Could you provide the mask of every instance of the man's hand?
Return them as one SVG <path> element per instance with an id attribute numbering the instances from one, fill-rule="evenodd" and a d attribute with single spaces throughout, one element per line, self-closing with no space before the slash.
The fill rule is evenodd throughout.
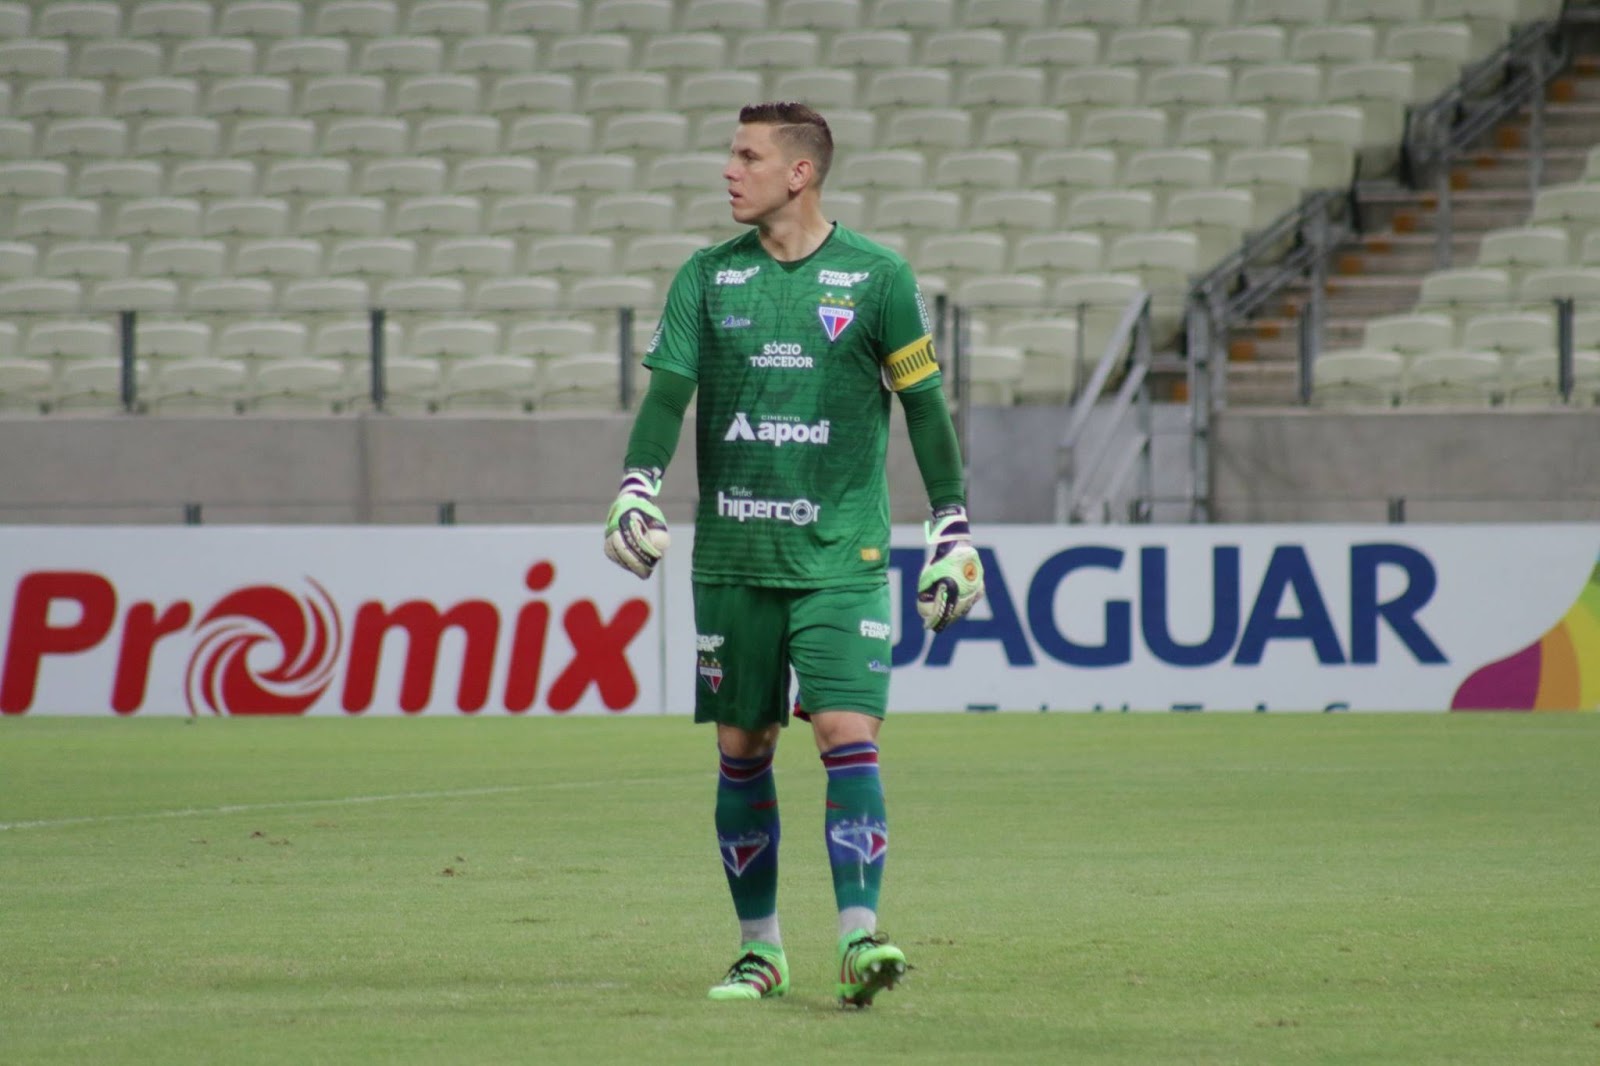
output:
<path id="1" fill-rule="evenodd" d="M 983 596 L 983 571 L 978 553 L 972 546 L 965 509 L 957 504 L 935 509 L 932 521 L 925 523 L 925 534 L 933 552 L 921 572 L 918 583 L 917 608 L 926 629 L 937 632 L 966 615 Z"/>
<path id="2" fill-rule="evenodd" d="M 642 579 L 648 579 L 669 545 L 670 538 L 663 514 L 653 499 L 661 490 L 660 470 L 629 469 L 625 472 L 618 495 L 607 516 L 604 550 L 607 557 Z"/>

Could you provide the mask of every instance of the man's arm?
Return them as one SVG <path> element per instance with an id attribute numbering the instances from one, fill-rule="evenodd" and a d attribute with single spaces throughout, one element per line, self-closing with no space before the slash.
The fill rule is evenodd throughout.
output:
<path id="1" fill-rule="evenodd" d="M 972 545 L 965 507 L 964 481 L 959 445 L 940 385 L 935 384 L 900 394 L 913 451 L 932 507 L 932 519 L 925 524 L 925 535 L 933 551 L 919 576 L 917 608 L 926 628 L 938 631 L 967 614 L 983 595 L 982 563 Z"/>
<path id="2" fill-rule="evenodd" d="M 657 478 L 666 470 L 675 451 L 686 411 L 698 384 L 692 379 L 670 370 L 662 369 L 651 374 L 649 387 L 639 406 L 625 453 L 625 468 L 655 470 Z"/>
<path id="3" fill-rule="evenodd" d="M 677 444 L 685 411 L 697 385 L 700 302 L 697 256 L 692 256 L 673 280 L 659 327 L 643 362 L 652 372 L 650 384 L 634 421 L 627 448 L 621 487 L 606 519 L 604 550 L 607 557 L 642 578 L 649 578 L 670 543 L 665 517 L 654 501 Z"/>
<path id="4" fill-rule="evenodd" d="M 670 544 L 667 523 L 654 498 L 660 493 L 662 476 L 675 451 L 686 407 L 696 388 L 696 381 L 666 369 L 654 373 L 631 430 L 620 489 L 607 517 L 604 548 L 607 557 L 641 578 L 649 578 Z"/>
<path id="5" fill-rule="evenodd" d="M 941 388 L 937 386 L 899 393 L 911 445 L 931 506 L 935 509 L 950 505 L 965 505 L 964 480 L 961 455 L 953 423 Z"/>

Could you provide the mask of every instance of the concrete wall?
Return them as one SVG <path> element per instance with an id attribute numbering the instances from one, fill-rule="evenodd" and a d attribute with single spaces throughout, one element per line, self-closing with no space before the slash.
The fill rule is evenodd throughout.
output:
<path id="1" fill-rule="evenodd" d="M 598 523 L 614 490 L 631 421 L 630 415 L 547 415 L 531 417 L 373 416 L 342 418 L 0 417 L 0 523 L 181 523 L 186 504 L 199 504 L 206 523 L 434 523 L 442 503 L 453 500 L 458 523 Z M 1404 498 L 1407 521 L 1600 520 L 1600 411 L 1340 413 L 1297 410 L 1235 410 L 1217 416 L 1213 449 L 1214 518 L 1226 522 L 1386 521 L 1390 498 Z M 979 522 L 1044 522 L 1053 517 L 1056 449 L 1066 411 L 1052 407 L 973 410 L 970 502 Z M 893 420 L 890 455 L 892 514 L 897 522 L 919 522 L 927 511 L 921 483 L 898 413 Z M 1188 469 L 1181 409 L 1158 414 L 1157 493 L 1180 497 Z M 693 432 L 687 425 L 663 494 L 669 519 L 687 521 L 695 499 Z M 1158 520 L 1181 521 L 1181 507 L 1157 511 Z"/>
<path id="2" fill-rule="evenodd" d="M 210 523 L 435 523 L 442 503 L 451 501 L 459 523 L 600 523 L 617 486 L 632 416 L 447 417 L 370 415 L 346 418 L 286 418 L 114 417 L 0 418 L 0 523 L 179 523 L 188 504 L 200 504 L 203 521 Z M 889 459 L 895 521 L 920 521 L 927 512 L 916 468 L 898 420 Z M 688 521 L 696 498 L 693 427 L 687 423 L 662 496 L 669 519 Z"/>
<path id="3" fill-rule="evenodd" d="M 1297 409 L 1239 410 L 1223 411 L 1215 420 L 1212 463 L 1214 520 L 1228 522 L 1386 521 L 1391 498 L 1403 500 L 1406 522 L 1600 520 L 1600 410 L 1482 411 L 1478 410 L 1322 412 Z"/>

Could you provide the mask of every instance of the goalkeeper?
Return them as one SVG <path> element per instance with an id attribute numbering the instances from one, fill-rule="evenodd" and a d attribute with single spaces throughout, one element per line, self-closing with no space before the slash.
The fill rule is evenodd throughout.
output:
<path id="1" fill-rule="evenodd" d="M 982 570 L 968 532 L 959 448 L 944 400 L 924 303 L 909 265 L 894 252 L 827 220 L 819 201 L 834 147 L 825 119 L 804 104 L 768 103 L 743 108 L 724 172 L 733 220 L 751 228 L 740 236 L 694 253 L 675 276 L 644 364 L 653 372 L 628 443 L 621 491 L 607 518 L 605 554 L 640 577 L 649 577 L 670 540 L 655 498 L 677 443 L 684 414 L 698 387 L 696 426 L 699 501 L 692 564 L 697 647 L 696 721 L 716 723 L 720 762 L 715 813 L 716 834 L 740 929 L 740 954 L 710 998 L 757 999 L 784 994 L 790 978 L 777 915 L 779 808 L 771 764 L 779 735 L 789 718 L 789 674 L 793 668 L 827 777 L 825 835 L 839 917 L 837 993 L 842 1004 L 864 1007 L 906 971 L 905 955 L 877 929 L 878 898 L 889 839 L 878 761 L 891 658 L 888 486 L 885 467 L 892 393 L 898 394 L 933 515 L 926 528 L 931 553 L 919 581 L 917 608 L 927 628 L 942 629 L 963 616 L 982 595 Z"/>

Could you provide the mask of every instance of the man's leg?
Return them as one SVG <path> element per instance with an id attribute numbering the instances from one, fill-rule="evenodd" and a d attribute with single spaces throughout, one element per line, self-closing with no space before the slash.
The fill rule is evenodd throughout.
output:
<path id="1" fill-rule="evenodd" d="M 840 937 L 857 930 L 876 932 L 878 902 L 888 845 L 886 810 L 879 771 L 877 737 L 882 721 L 869 715 L 850 711 L 827 711 L 811 714 L 814 735 L 827 776 L 825 832 L 839 919 Z"/>
<path id="2" fill-rule="evenodd" d="M 717 731 L 720 760 L 715 818 L 719 847 L 739 923 L 742 943 L 760 942 L 777 947 L 781 942 L 776 906 L 779 844 L 781 835 L 778 802 L 772 766 L 779 727 L 775 724 L 757 732 L 719 723 Z"/>
<path id="3" fill-rule="evenodd" d="M 860 712 L 830 711 L 811 715 L 815 738 L 827 775 L 825 831 L 839 917 L 838 978 L 837 990 L 841 1005 L 868 1007 L 879 992 L 893 987 L 908 969 L 904 953 L 876 930 L 878 901 L 888 844 L 887 815 L 878 767 L 877 737 L 882 720 Z"/>
<path id="4" fill-rule="evenodd" d="M 696 615 L 700 680 L 696 704 L 696 720 L 716 722 L 719 759 L 715 822 L 718 845 L 740 929 L 740 955 L 722 981 L 709 990 L 712 999 L 757 999 L 784 994 L 788 987 L 788 968 L 782 947 L 776 907 L 780 824 L 772 761 L 786 706 L 789 667 L 782 651 L 784 605 L 754 589 L 696 586 Z"/>

